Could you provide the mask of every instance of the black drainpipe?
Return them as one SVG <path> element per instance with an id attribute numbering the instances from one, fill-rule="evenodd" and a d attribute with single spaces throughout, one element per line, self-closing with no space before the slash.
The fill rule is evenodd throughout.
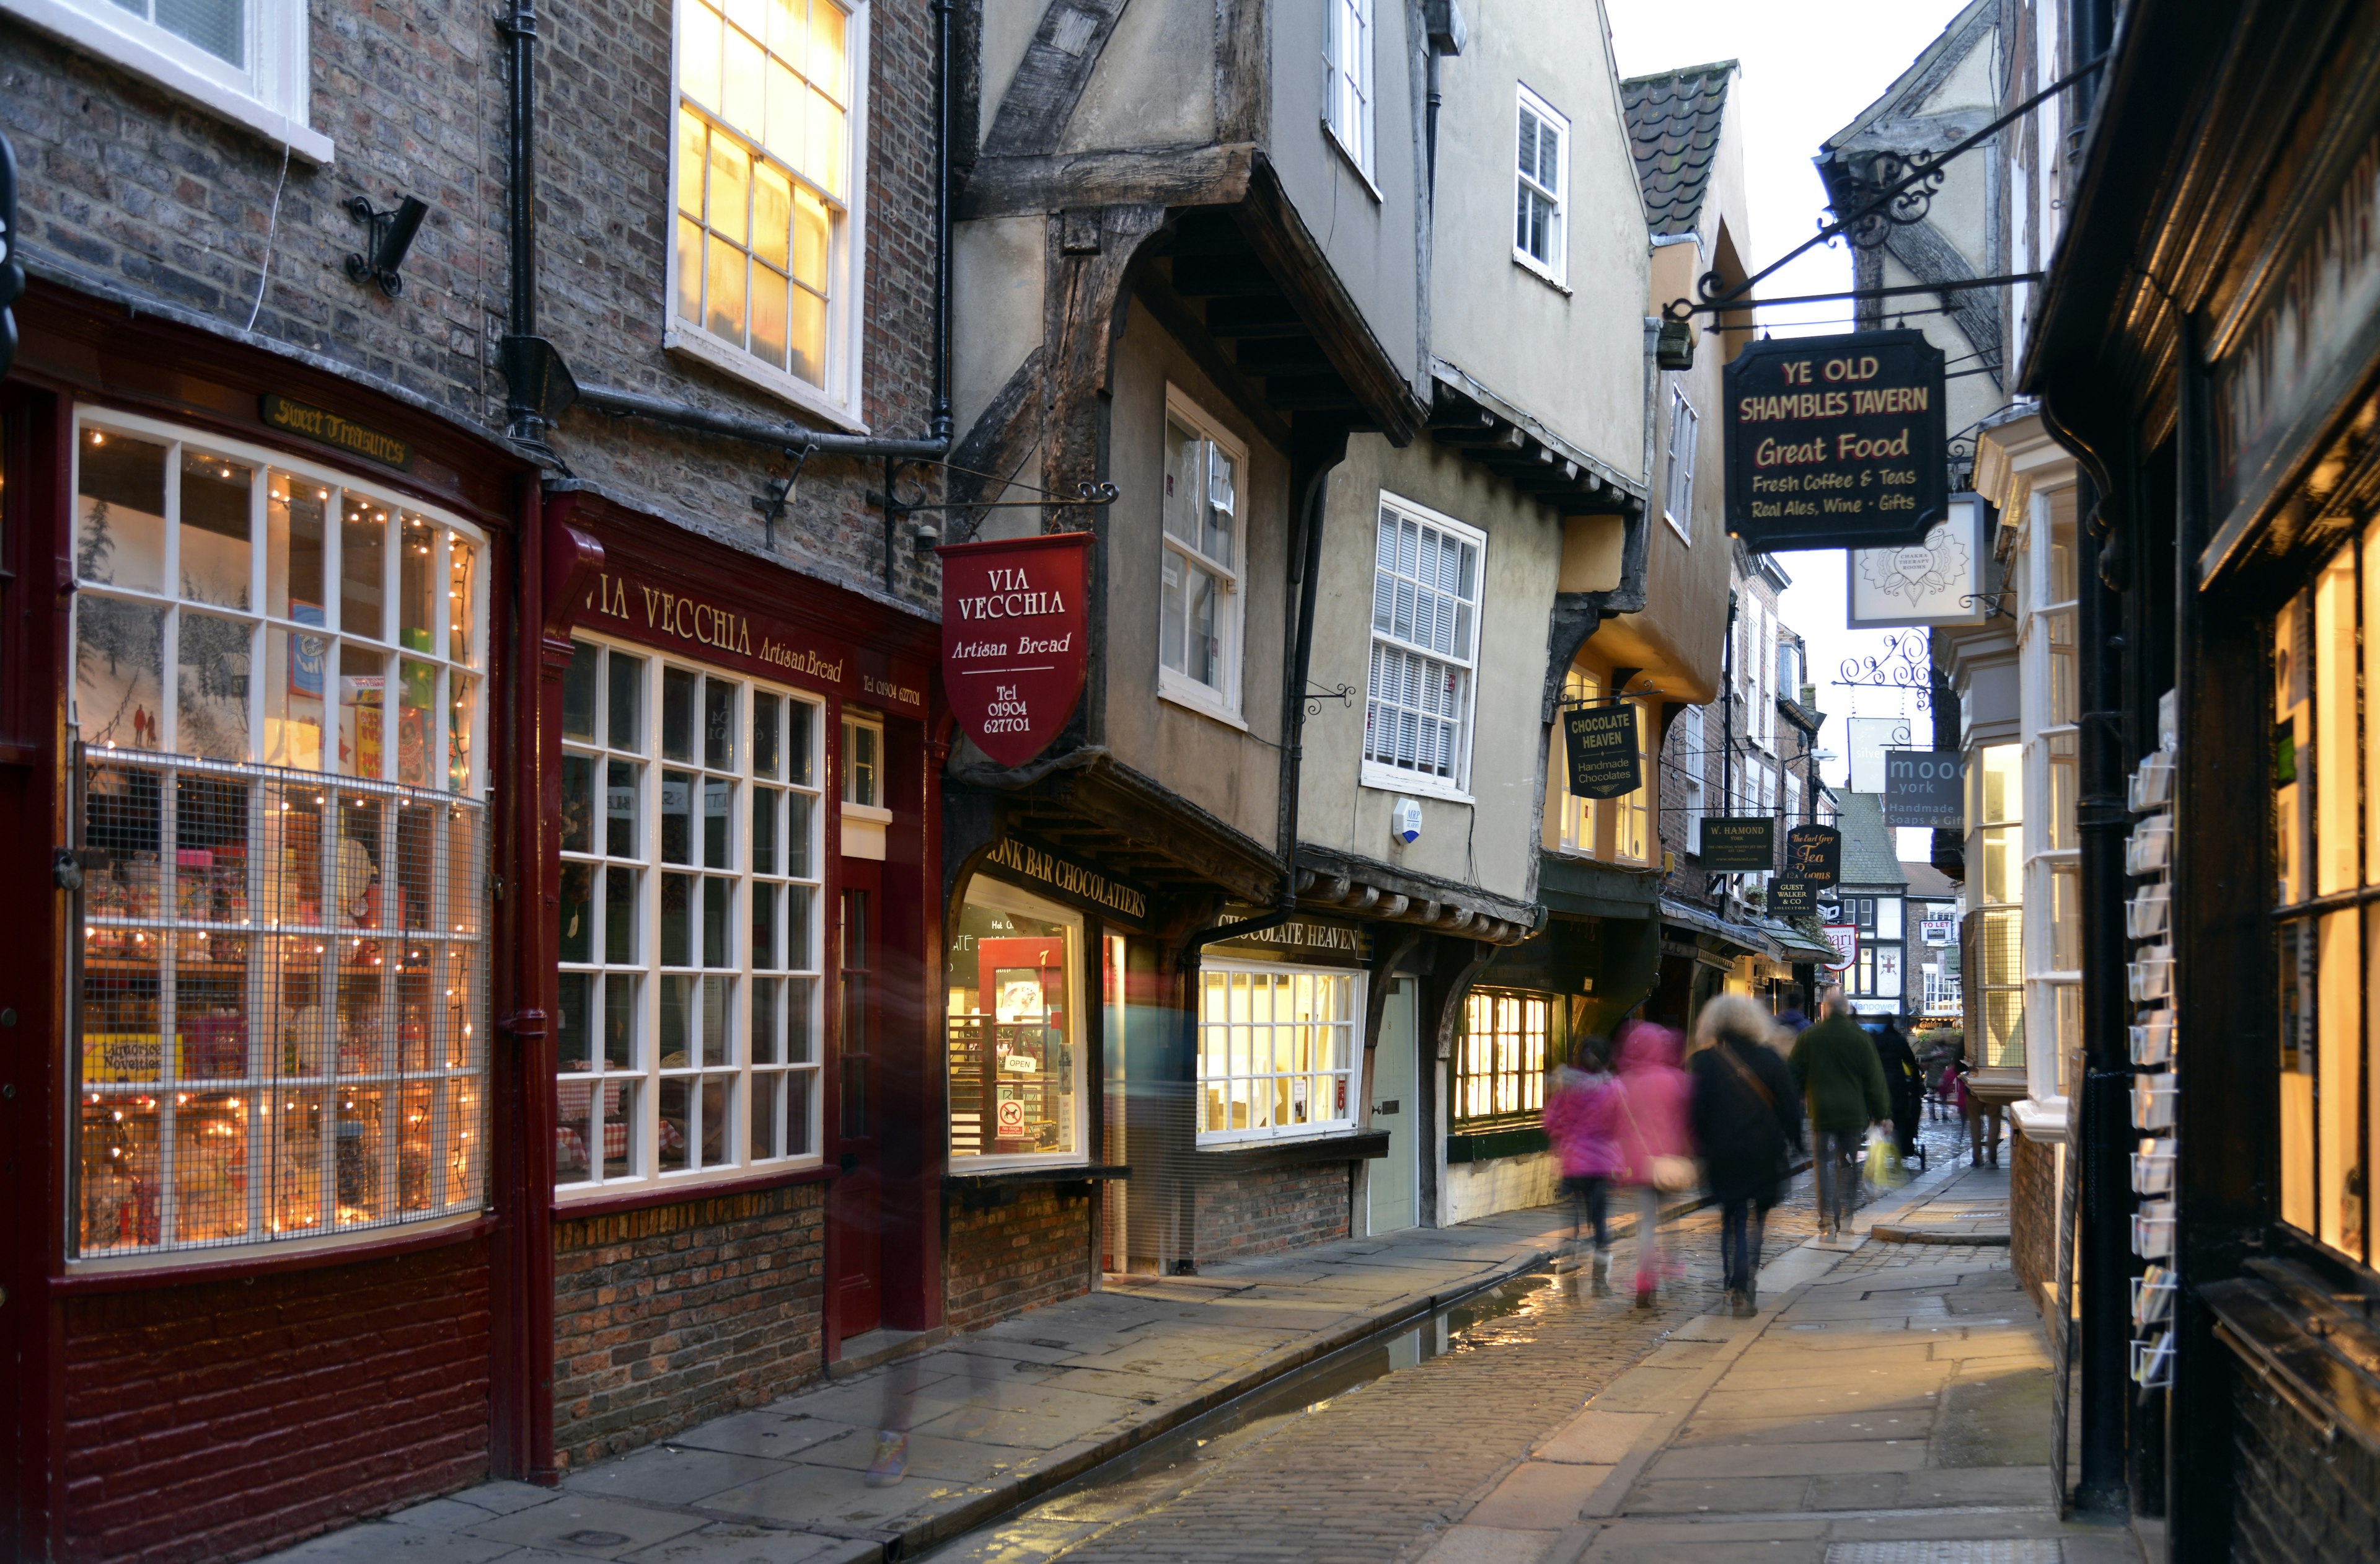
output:
<path id="1" fill-rule="evenodd" d="M 537 27 L 533 0 L 512 0 L 496 22 L 506 42 L 505 77 L 508 99 L 508 236 L 509 303 L 504 362 L 508 384 L 507 433 L 512 439 L 542 447 L 546 428 L 560 410 L 535 393 L 545 377 L 524 362 L 522 345 L 537 343 L 535 283 L 534 55 Z"/>

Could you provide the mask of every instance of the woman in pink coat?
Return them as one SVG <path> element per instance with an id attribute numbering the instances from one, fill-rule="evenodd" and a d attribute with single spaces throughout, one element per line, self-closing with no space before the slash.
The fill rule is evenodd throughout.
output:
<path id="1" fill-rule="evenodd" d="M 1690 1077 L 1678 1064 L 1680 1039 L 1676 1032 L 1647 1021 L 1625 1022 L 1615 1037 L 1615 1084 L 1593 1102 L 1588 1129 L 1613 1146 L 1611 1182 L 1635 1192 L 1639 1217 L 1634 1302 L 1640 1307 L 1651 1307 L 1657 1295 L 1659 1267 L 1658 1224 L 1660 1190 L 1656 1182 L 1656 1158 L 1690 1157 Z"/>
<path id="2" fill-rule="evenodd" d="M 1576 1046 L 1572 1062 L 1557 1065 L 1548 1074 L 1543 1121 L 1560 1172 L 1560 1193 L 1573 1204 L 1573 1232 L 1566 1260 L 1575 1266 L 1587 1227 L 1591 1223 L 1594 1241 L 1592 1280 L 1595 1293 L 1608 1292 L 1610 1253 L 1607 1194 L 1617 1151 L 1607 1134 L 1597 1133 L 1593 1125 L 1597 1102 L 1612 1089 L 1615 1083 L 1607 1063 L 1610 1047 L 1605 1038 L 1588 1037 Z"/>

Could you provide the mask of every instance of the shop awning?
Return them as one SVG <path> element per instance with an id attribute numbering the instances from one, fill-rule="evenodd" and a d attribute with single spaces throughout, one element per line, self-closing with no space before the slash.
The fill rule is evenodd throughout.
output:
<path id="1" fill-rule="evenodd" d="M 1763 917 L 1761 927 L 1778 949 L 1781 959 L 1795 962 L 1832 963 L 1840 958 L 1832 946 L 1807 934 L 1780 919 Z"/>
<path id="2" fill-rule="evenodd" d="M 1541 853 L 1537 895 L 1553 914 L 1581 916 L 1645 919 L 1654 916 L 1661 877 L 1656 871 L 1625 869 L 1561 854 Z"/>
<path id="3" fill-rule="evenodd" d="M 1728 920 L 1666 897 L 1658 897 L 1659 915 L 1663 922 L 1679 928 L 1711 937 L 1748 953 L 1776 958 L 1779 953 L 1773 940 L 1759 928 Z"/>

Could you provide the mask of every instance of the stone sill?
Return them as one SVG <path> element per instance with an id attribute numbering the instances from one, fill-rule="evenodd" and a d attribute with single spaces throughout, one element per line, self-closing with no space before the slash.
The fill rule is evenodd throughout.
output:
<path id="1" fill-rule="evenodd" d="M 2369 1313 L 2347 1307 L 2350 1296 L 2306 1266 L 2285 1260 L 2262 1259 L 2250 1261 L 2247 1275 L 2209 1284 L 2196 1290 L 2216 1319 L 2216 1338 L 2232 1352 L 2245 1369 L 2310 1425 L 2313 1439 L 2326 1447 L 2347 1436 L 2380 1457 L 2380 1380 L 2364 1365 L 2380 1360 L 2380 1328 Z"/>
<path id="2" fill-rule="evenodd" d="M 1196 1155 L 1199 1172 L 1240 1173 L 1323 1163 L 1377 1159 L 1388 1156 L 1389 1132 L 1382 1130 L 1285 1142 L 1257 1142 L 1199 1148 Z"/>

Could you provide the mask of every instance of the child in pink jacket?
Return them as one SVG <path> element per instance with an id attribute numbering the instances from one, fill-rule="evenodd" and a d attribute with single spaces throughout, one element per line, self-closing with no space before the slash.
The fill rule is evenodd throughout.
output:
<path id="1" fill-rule="evenodd" d="M 1618 1156 L 1615 1144 L 1590 1125 L 1597 1102 L 1612 1088 L 1615 1080 L 1605 1064 L 1609 1046 L 1606 1038 L 1587 1037 L 1577 1046 L 1572 1062 L 1558 1065 L 1549 1073 L 1543 1118 L 1560 1178 L 1560 1192 L 1573 1204 L 1573 1232 L 1565 1261 L 1575 1266 L 1586 1225 L 1591 1222 L 1594 1234 L 1593 1283 L 1596 1293 L 1608 1292 L 1610 1250 L 1608 1219 L 1608 1186 Z"/>
<path id="2" fill-rule="evenodd" d="M 1651 1022 L 1633 1020 L 1622 1024 L 1616 1038 L 1614 1084 L 1597 1098 L 1589 1116 L 1588 1131 L 1607 1136 L 1614 1146 L 1611 1182 L 1634 1189 L 1639 1208 L 1635 1301 L 1638 1307 L 1653 1306 L 1659 1273 L 1658 1223 L 1660 1191 L 1655 1181 L 1655 1158 L 1690 1157 L 1692 1150 L 1689 1122 L 1691 1079 L 1679 1064 L 1679 1034 Z"/>

